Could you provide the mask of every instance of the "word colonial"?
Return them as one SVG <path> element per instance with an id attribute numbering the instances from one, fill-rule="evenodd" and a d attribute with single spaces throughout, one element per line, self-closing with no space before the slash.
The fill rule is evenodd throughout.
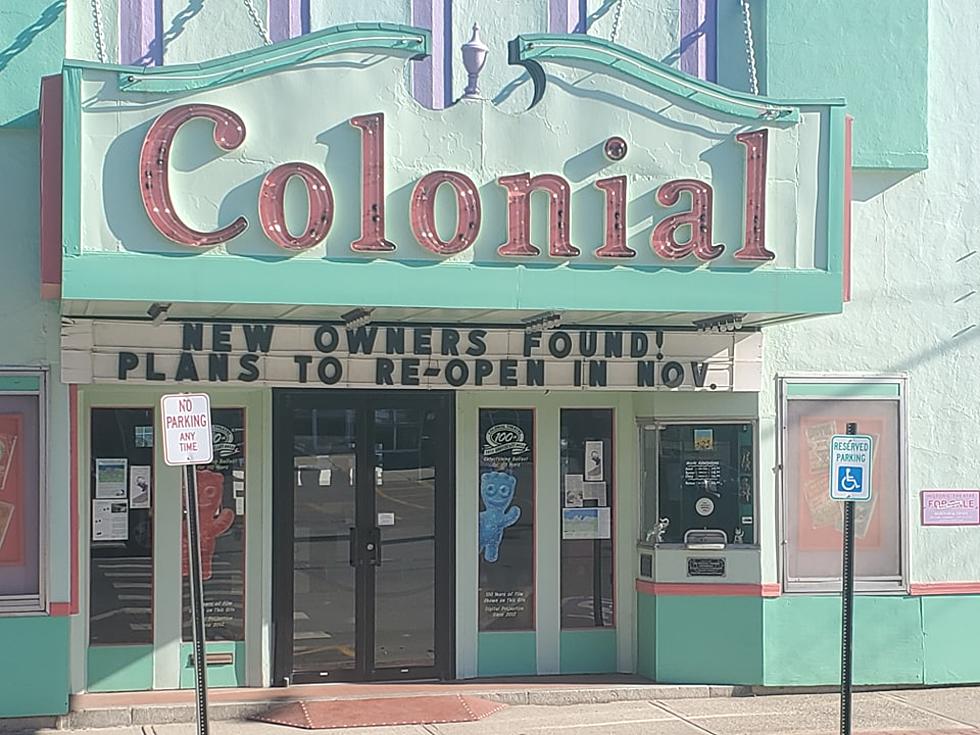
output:
<path id="1" fill-rule="evenodd" d="M 666 331 L 566 329 L 530 333 L 522 329 L 371 325 L 351 328 L 333 324 L 272 324 L 169 322 L 153 328 L 151 340 L 141 338 L 147 328 L 125 321 L 79 320 L 63 336 L 64 362 L 73 366 L 69 382 L 135 382 L 234 383 L 352 387 L 493 388 L 746 390 L 757 383 L 762 337 L 756 332 L 711 335 Z"/>
<path id="2" fill-rule="evenodd" d="M 155 119 L 147 132 L 140 153 L 140 192 L 145 211 L 156 230 L 175 243 L 200 248 L 215 246 L 241 235 L 250 225 L 241 214 L 230 224 L 212 231 L 197 231 L 183 220 L 174 205 L 169 174 L 169 164 L 176 135 L 184 123 L 202 118 L 214 123 L 213 142 L 224 151 L 233 151 L 244 143 L 247 131 L 241 117 L 226 107 L 208 104 L 188 104 L 173 108 Z M 326 239 L 335 218 L 334 193 L 325 173 L 305 162 L 291 162 L 275 166 L 262 179 L 258 201 L 259 225 L 269 240 L 286 251 L 304 251 Z M 451 256 L 472 247 L 481 229 L 483 213 L 479 188 L 469 176 L 459 171 L 437 170 L 420 177 L 411 194 L 408 215 L 413 235 L 421 247 L 440 256 Z M 495 182 L 506 191 L 507 240 L 496 251 L 503 257 L 531 257 L 540 255 L 540 249 L 531 242 L 531 199 L 534 192 L 545 192 L 549 203 L 548 256 L 575 259 L 583 250 L 571 241 L 571 184 L 557 173 L 530 174 L 526 172 L 500 176 Z M 654 254 L 670 262 L 692 257 L 702 261 L 715 260 L 727 247 L 713 240 L 713 190 L 709 183 L 688 177 L 665 182 L 655 193 L 658 204 L 674 208 L 685 194 L 690 203 L 686 211 L 673 212 L 655 224 L 649 242 Z M 350 244 L 351 251 L 376 254 L 396 250 L 397 245 L 386 237 L 383 113 L 352 117 L 348 123 L 361 132 L 361 235 Z M 744 241 L 732 256 L 739 261 L 766 262 L 776 257 L 765 245 L 765 214 L 768 131 L 764 129 L 739 133 L 735 140 L 745 148 Z M 627 176 L 613 176 L 596 180 L 593 185 L 603 193 L 605 221 L 603 242 L 593 253 L 600 259 L 630 259 L 638 253 L 627 244 Z M 303 230 L 291 231 L 286 218 L 286 188 L 293 179 L 305 188 L 308 216 Z M 447 186 L 455 197 L 456 217 L 452 237 L 443 240 L 436 228 L 436 193 Z M 616 135 L 605 142 L 611 160 L 619 160 L 626 154 L 627 142 Z"/>

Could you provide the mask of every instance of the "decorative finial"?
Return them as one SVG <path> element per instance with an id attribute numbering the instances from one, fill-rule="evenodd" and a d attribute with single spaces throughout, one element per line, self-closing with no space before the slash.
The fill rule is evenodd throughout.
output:
<path id="1" fill-rule="evenodd" d="M 468 83 L 464 91 L 462 99 L 482 99 L 478 87 L 478 77 L 485 65 L 488 49 L 480 37 L 478 24 L 474 23 L 472 36 L 468 42 L 462 45 L 461 49 L 463 58 L 463 63 L 468 75 Z"/>

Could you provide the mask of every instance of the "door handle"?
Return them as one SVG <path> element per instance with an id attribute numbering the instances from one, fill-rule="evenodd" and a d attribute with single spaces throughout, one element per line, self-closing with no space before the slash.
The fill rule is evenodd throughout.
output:
<path id="1" fill-rule="evenodd" d="M 352 567 L 359 566 L 358 560 L 359 556 L 358 552 L 359 546 L 357 527 L 350 527 L 349 556 L 349 562 Z"/>
<path id="2" fill-rule="evenodd" d="M 356 567 L 368 565 L 377 567 L 381 565 L 381 546 L 380 539 L 381 533 L 379 527 L 368 528 L 362 534 L 357 527 L 350 527 L 350 542 L 349 561 L 351 566 Z"/>
<path id="3" fill-rule="evenodd" d="M 368 530 L 367 537 L 364 547 L 367 554 L 367 563 L 372 566 L 379 567 L 381 564 L 381 531 L 379 527 L 375 526 Z"/>

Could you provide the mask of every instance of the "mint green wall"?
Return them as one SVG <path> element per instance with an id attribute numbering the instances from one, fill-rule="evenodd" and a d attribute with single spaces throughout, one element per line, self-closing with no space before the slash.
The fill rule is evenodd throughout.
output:
<path id="1" fill-rule="evenodd" d="M 68 617 L 0 617 L 0 644 L 3 650 L 3 663 L 0 667 L 0 723 L 4 717 L 24 717 L 65 713 L 68 707 Z"/>
<path id="2" fill-rule="evenodd" d="M 244 685 L 246 678 L 246 645 L 241 642 L 215 642 L 207 644 L 207 653 L 233 653 L 235 663 L 218 665 L 214 664 L 207 666 L 207 686 L 216 688 L 237 687 Z M 194 688 L 196 677 L 193 655 L 194 648 L 192 643 L 182 643 L 180 647 L 180 688 Z"/>
<path id="3" fill-rule="evenodd" d="M 562 630 L 560 637 L 560 674 L 570 674 L 614 673 L 618 670 L 617 653 L 617 631 L 613 629 L 592 629 L 588 630 Z"/>
<path id="4" fill-rule="evenodd" d="M 980 20 L 980 5 L 944 0 L 929 2 L 929 168 L 915 173 L 859 170 L 854 174 L 853 232 L 853 299 L 840 315 L 769 328 L 766 332 L 763 386 L 759 406 L 763 418 L 776 431 L 776 376 L 794 373 L 900 374 L 908 376 L 908 484 L 905 505 L 908 526 L 909 582 L 980 582 L 976 559 L 980 558 L 980 529 L 975 527 L 923 528 L 920 522 L 920 490 L 932 488 L 977 488 L 980 466 L 975 418 L 980 400 L 980 386 L 971 369 L 980 336 L 977 289 L 978 259 L 972 234 L 980 230 L 980 210 L 975 206 L 978 168 L 972 142 L 975 137 L 976 100 L 980 98 L 980 59 L 961 50 L 976 46 L 975 29 Z M 921 4 L 916 0 L 900 5 L 914 9 Z M 775 493 L 775 478 L 765 491 Z"/>
<path id="5" fill-rule="evenodd" d="M 655 596 L 637 593 L 637 673 L 664 683 L 715 683 L 774 686 L 826 686 L 840 683 L 840 596 L 787 595 L 777 598 Z M 917 597 L 858 595 L 855 604 L 854 631 L 854 683 L 859 685 L 906 684 L 950 685 L 980 681 L 980 658 L 977 654 L 975 622 L 980 612 L 980 598 L 973 596 L 935 596 Z"/>
<path id="6" fill-rule="evenodd" d="M 770 646 L 770 639 L 763 640 L 762 598 L 756 597 L 735 597 L 707 596 L 695 597 L 661 596 L 656 599 L 656 637 L 655 656 L 657 681 L 667 683 L 734 684 L 756 684 L 763 680 L 763 644 Z M 640 626 L 650 624 L 646 621 L 637 621 Z"/>
<path id="7" fill-rule="evenodd" d="M 477 675 L 483 677 L 521 675 L 533 675 L 537 673 L 535 632 L 485 632 L 478 634 L 477 661 Z M 466 645 L 466 642 L 457 642 L 457 645 Z"/>
<path id="8" fill-rule="evenodd" d="M 65 14 L 66 0 L 16 0 L 16 2 L 5 2 L 0 10 L 0 126 L 33 127 L 37 125 L 37 112 L 41 76 L 59 73 L 65 45 Z"/>
<path id="9" fill-rule="evenodd" d="M 765 47 L 759 46 L 766 64 L 766 93 L 779 97 L 840 95 L 848 99 L 849 113 L 854 116 L 854 166 L 864 168 L 921 169 L 928 165 L 928 110 L 929 3 L 925 0 L 859 0 L 822 0 L 818 3 L 795 0 L 765 0 Z M 962 13 L 976 12 L 972 4 L 959 5 L 951 15 L 968 24 Z"/>
<path id="10" fill-rule="evenodd" d="M 924 639 L 923 653 L 924 669 L 923 684 L 943 684 L 980 681 L 980 646 L 976 639 L 977 622 L 980 618 L 980 596 L 936 596 L 922 598 L 920 602 Z"/>
<path id="11" fill-rule="evenodd" d="M 840 596 L 793 596 L 765 601 L 763 609 L 765 636 L 765 683 L 769 685 L 811 685 L 840 683 Z M 923 631 L 919 612 L 920 600 L 916 598 L 869 596 L 857 596 L 854 610 L 854 684 L 904 684 L 921 682 L 923 673 Z"/>
<path id="12" fill-rule="evenodd" d="M 37 36 L 14 34 L 10 26 L 29 16 L 32 23 L 49 3 L 8 3 L 0 12 L 0 44 L 12 46 L 0 52 L 0 124 L 14 122 L 0 129 L 0 157 L 5 175 L 0 180 L 0 221 L 3 225 L 0 245 L 0 367 L 49 368 L 48 407 L 47 512 L 45 534 L 54 541 L 46 551 L 45 585 L 47 601 L 65 603 L 70 599 L 69 544 L 63 541 L 69 537 L 68 391 L 59 381 L 59 315 L 58 304 L 40 301 L 38 242 L 39 219 L 38 134 L 36 127 L 18 127 L 37 123 L 26 111 L 36 107 L 38 80 L 33 75 L 53 70 L 52 48 L 62 42 L 58 23 L 45 30 L 37 28 Z M 0 717 L 64 713 L 67 707 L 69 679 L 68 617 L 0 617 L 0 649 L 5 652 L 0 670 Z"/>
<path id="13" fill-rule="evenodd" d="M 154 652 L 152 646 L 100 646 L 89 648 L 87 656 L 87 690 L 94 692 L 139 691 L 152 689 L 154 676 Z"/>
<path id="14" fill-rule="evenodd" d="M 637 643 L 636 664 L 636 673 L 655 681 L 657 676 L 656 665 L 656 643 L 657 639 L 656 616 L 657 597 L 637 592 L 636 597 L 636 639 Z"/>

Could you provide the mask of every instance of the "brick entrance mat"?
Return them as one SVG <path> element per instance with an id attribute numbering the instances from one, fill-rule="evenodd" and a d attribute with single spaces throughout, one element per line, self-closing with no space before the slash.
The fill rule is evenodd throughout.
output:
<path id="1" fill-rule="evenodd" d="M 274 708 L 265 713 L 254 715 L 251 719 L 274 724 L 313 730 L 354 727 L 412 725 L 475 721 L 483 719 L 508 705 L 470 696 L 454 695 L 450 696 L 430 696 L 403 698 L 387 698 L 323 701 L 301 701 Z"/>

